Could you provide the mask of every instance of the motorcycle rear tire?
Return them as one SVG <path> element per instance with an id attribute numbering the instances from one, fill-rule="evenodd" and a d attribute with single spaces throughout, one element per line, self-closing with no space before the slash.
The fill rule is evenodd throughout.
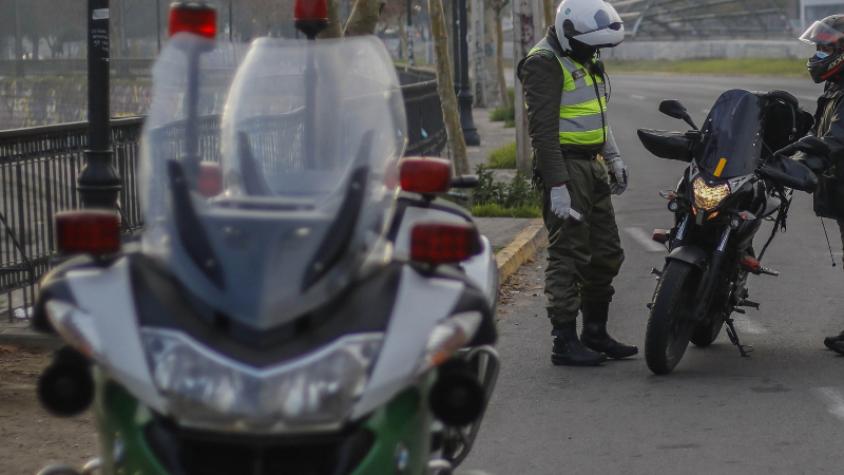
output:
<path id="1" fill-rule="evenodd" d="M 685 262 L 672 260 L 666 264 L 656 289 L 646 331 L 645 348 L 645 359 L 650 370 L 657 375 L 669 374 L 681 360 L 686 350 L 693 327 L 691 317 L 700 275 L 697 268 Z"/>
<path id="2" fill-rule="evenodd" d="M 724 319 L 719 315 L 713 315 L 710 321 L 703 322 L 695 326 L 690 337 L 690 341 L 696 346 L 702 348 L 710 346 L 717 338 L 724 324 Z"/>

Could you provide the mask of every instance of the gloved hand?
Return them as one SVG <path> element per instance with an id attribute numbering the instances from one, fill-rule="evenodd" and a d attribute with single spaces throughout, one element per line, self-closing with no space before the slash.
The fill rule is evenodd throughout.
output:
<path id="1" fill-rule="evenodd" d="M 616 157 L 606 160 L 609 169 L 611 193 L 615 195 L 620 195 L 626 191 L 628 184 L 628 176 L 626 167 L 623 161 L 620 157 Z"/>
<path id="2" fill-rule="evenodd" d="M 568 218 L 571 212 L 571 197 L 566 185 L 564 184 L 551 188 L 550 193 L 550 201 L 551 211 L 559 218 L 564 219 Z"/>

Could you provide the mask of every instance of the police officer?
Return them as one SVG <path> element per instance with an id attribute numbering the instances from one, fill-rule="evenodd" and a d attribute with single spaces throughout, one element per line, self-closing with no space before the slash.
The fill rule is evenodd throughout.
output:
<path id="1" fill-rule="evenodd" d="M 553 327 L 554 341 L 551 360 L 556 365 L 593 366 L 601 364 L 608 357 L 618 359 L 636 355 L 638 348 L 618 343 L 607 332 L 608 309 L 614 292 L 611 284 L 624 260 L 610 194 L 620 195 L 627 187 L 627 170 L 619 154 L 607 118 L 607 91 L 603 66 L 597 55 L 599 47 L 615 47 L 624 40 L 624 28 L 619 15 L 611 5 L 603 0 L 563 0 L 556 12 L 555 26 L 549 28 L 547 34 L 518 65 L 518 77 L 523 84 L 537 180 L 544 189 L 543 212 L 549 240 L 545 290 L 548 314 Z M 583 314 L 583 330 L 579 340 L 576 328 L 578 310 Z"/>
<path id="2" fill-rule="evenodd" d="M 832 15 L 811 25 L 799 39 L 816 46 L 816 54 L 808 61 L 807 66 L 813 80 L 817 83 L 825 82 L 824 94 L 819 98 L 815 121 L 814 135 L 822 139 L 830 149 L 828 168 L 820 173 L 821 185 L 815 196 L 815 209 L 821 216 L 836 218 L 841 231 L 842 242 L 844 242 L 844 160 L 844 103 L 844 15 Z M 839 335 L 826 338 L 824 342 L 827 347 L 844 355 L 844 330 Z"/>

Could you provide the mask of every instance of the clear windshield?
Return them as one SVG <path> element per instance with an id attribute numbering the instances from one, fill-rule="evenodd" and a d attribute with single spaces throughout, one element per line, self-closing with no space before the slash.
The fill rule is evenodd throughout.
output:
<path id="1" fill-rule="evenodd" d="M 758 167 L 762 156 L 763 143 L 762 138 L 762 112 L 758 96 L 747 91 L 739 90 L 731 90 L 722 94 L 712 108 L 702 129 L 703 139 L 695 154 L 696 161 L 700 169 L 711 178 L 728 179 L 751 174 Z"/>
<path id="2" fill-rule="evenodd" d="M 252 327 L 267 328 L 285 323 L 316 307 L 347 286 L 365 255 L 378 243 L 383 231 L 384 216 L 393 196 L 384 186 L 387 167 L 403 154 L 406 134 L 403 103 L 394 67 L 380 40 L 366 37 L 317 42 L 259 39 L 249 47 L 211 43 L 186 34 L 172 39 L 154 67 L 154 102 L 144 131 L 144 167 L 142 175 L 146 224 L 144 251 L 159 256 L 188 289 L 223 314 Z"/>

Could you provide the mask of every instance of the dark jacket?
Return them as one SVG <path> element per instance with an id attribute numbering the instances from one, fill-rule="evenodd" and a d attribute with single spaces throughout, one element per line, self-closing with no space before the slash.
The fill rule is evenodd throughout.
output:
<path id="1" fill-rule="evenodd" d="M 823 94 L 819 99 L 815 117 L 814 135 L 822 139 L 830 149 L 830 169 L 820 177 L 819 187 L 814 197 L 816 214 L 826 217 L 835 218 L 840 220 L 844 219 L 844 163 L 844 80 L 834 83 L 828 83 Z"/>
<path id="2" fill-rule="evenodd" d="M 541 52 L 524 58 L 517 66 L 517 75 L 523 86 L 528 119 L 528 129 L 534 154 L 535 166 L 547 189 L 569 181 L 569 175 L 560 146 L 559 137 L 559 119 L 561 98 L 564 78 L 560 64 L 554 55 L 547 52 Z M 563 54 L 553 26 L 547 30 L 546 39 L 558 53 Z"/>

